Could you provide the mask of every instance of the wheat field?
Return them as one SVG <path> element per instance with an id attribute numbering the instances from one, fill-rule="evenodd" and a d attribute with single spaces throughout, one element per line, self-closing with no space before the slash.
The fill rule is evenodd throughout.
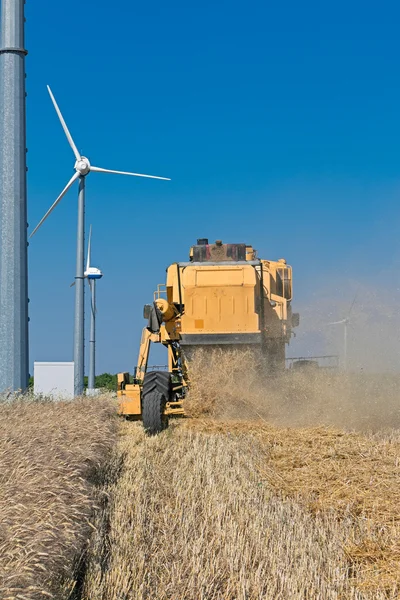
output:
<path id="1" fill-rule="evenodd" d="M 0 599 L 5 600 L 34 600 L 46 598 L 65 600 L 306 600 L 394 600 L 400 597 L 400 433 L 398 415 L 398 389 L 395 380 L 351 379 L 324 374 L 261 381 L 244 356 L 217 357 L 211 370 L 205 356 L 198 356 L 191 367 L 192 389 L 187 404 L 190 418 L 171 420 L 169 429 L 156 436 L 146 436 L 140 423 L 117 420 L 115 400 L 107 397 L 66 403 L 24 403 L 0 404 Z"/>
<path id="2" fill-rule="evenodd" d="M 47 598 L 66 599 L 70 597 L 79 576 L 80 561 L 93 528 L 92 522 L 96 509 L 95 499 L 99 496 L 116 438 L 117 424 L 114 407 L 108 398 L 98 398 L 95 403 L 87 398 L 71 402 L 35 402 L 28 399 L 12 402 L 0 402 L 0 599 L 5 600 L 37 600 Z"/>

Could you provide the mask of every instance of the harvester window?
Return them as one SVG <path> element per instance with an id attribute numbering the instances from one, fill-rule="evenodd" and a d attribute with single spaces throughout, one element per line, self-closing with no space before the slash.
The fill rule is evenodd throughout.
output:
<path id="1" fill-rule="evenodd" d="M 289 269 L 285 268 L 279 268 L 276 272 L 276 295 L 283 297 L 288 300 L 291 300 L 292 295 L 291 284 L 291 279 Z"/>

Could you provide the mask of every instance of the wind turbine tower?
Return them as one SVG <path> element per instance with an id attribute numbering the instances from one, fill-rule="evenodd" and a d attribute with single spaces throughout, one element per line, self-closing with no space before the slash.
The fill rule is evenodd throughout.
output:
<path id="1" fill-rule="evenodd" d="M 92 227 L 90 227 L 88 246 L 87 261 L 85 276 L 88 280 L 91 293 L 91 314 L 89 354 L 89 361 L 88 394 L 94 394 L 95 384 L 95 370 L 96 348 L 96 281 L 102 278 L 103 274 L 100 269 L 90 266 L 91 258 L 91 241 Z"/>
<path id="2" fill-rule="evenodd" d="M 29 375 L 28 354 L 27 216 L 26 171 L 25 67 L 25 57 L 27 53 L 24 47 L 24 8 L 25 0 L 1 0 L 0 81 L 0 392 L 22 390 L 27 388 Z"/>
<path id="3" fill-rule="evenodd" d="M 331 325 L 342 325 L 343 323 L 344 329 L 343 351 L 342 365 L 343 363 L 343 370 L 346 371 L 347 369 L 347 355 L 348 333 L 348 329 L 347 329 L 350 322 L 350 321 L 349 317 L 345 317 L 347 318 L 334 322 L 328 324 Z"/>
<path id="4" fill-rule="evenodd" d="M 342 360 L 343 370 L 347 372 L 348 360 L 348 326 L 352 324 L 350 319 L 358 294 L 357 290 L 350 307 L 347 316 L 341 320 L 329 323 L 329 325 L 343 325 L 343 331 L 344 335 L 343 342 L 343 356 Z"/>

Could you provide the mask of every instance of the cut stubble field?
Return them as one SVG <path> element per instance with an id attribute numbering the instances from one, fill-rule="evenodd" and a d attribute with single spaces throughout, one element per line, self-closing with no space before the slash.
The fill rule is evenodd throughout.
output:
<path id="1" fill-rule="evenodd" d="M 400 591 L 400 546 L 398 468 L 400 437 L 396 434 L 380 437 L 344 433 L 326 428 L 286 429 L 269 426 L 262 422 L 188 420 L 171 426 L 169 431 L 153 438 L 146 438 L 139 424 L 124 423 L 118 447 L 125 463 L 120 478 L 106 490 L 111 501 L 98 520 L 97 530 L 92 539 L 84 593 L 86 600 L 155 599 L 329 599 L 369 599 L 398 598 Z"/>

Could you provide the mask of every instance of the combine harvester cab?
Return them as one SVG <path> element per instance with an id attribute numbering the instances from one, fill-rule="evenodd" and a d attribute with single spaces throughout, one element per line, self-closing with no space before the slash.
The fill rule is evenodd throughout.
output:
<path id="1" fill-rule="evenodd" d="M 184 399 L 190 386 L 189 361 L 195 350 L 199 348 L 237 348 L 250 349 L 254 354 L 254 359 L 263 371 L 276 372 L 285 368 L 285 349 L 292 336 L 292 328 L 299 324 L 299 314 L 292 314 L 292 269 L 284 259 L 273 261 L 259 259 L 255 250 L 246 244 L 223 244 L 220 240 L 210 245 L 207 239 L 201 239 L 190 250 L 190 261 L 171 264 L 168 268 L 166 283 L 158 285 L 152 304 L 144 306 L 144 316 L 149 322 L 143 330 L 137 365 L 132 377 L 127 373 L 119 373 L 118 380 L 119 412 L 130 418 L 143 419 L 145 430 L 152 434 L 162 431 L 168 424 L 169 415 L 184 415 Z M 164 344 L 168 352 L 168 370 L 148 370 L 148 361 L 151 342 Z"/>

